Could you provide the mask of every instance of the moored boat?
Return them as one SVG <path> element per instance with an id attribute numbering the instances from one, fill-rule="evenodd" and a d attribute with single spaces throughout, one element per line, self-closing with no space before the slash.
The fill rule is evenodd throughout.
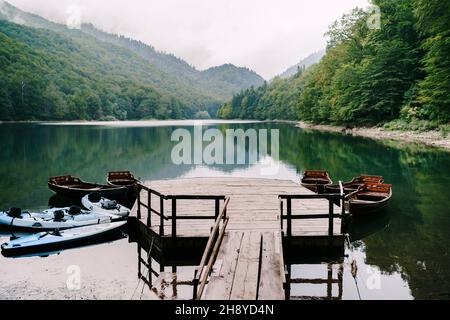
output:
<path id="1" fill-rule="evenodd" d="M 365 184 L 356 191 L 352 193 L 347 196 L 347 204 L 349 213 L 354 216 L 376 213 L 382 210 L 387 206 L 389 202 L 392 197 L 392 185 L 386 184 Z"/>
<path id="2" fill-rule="evenodd" d="M 80 199 L 86 195 L 93 192 L 98 192 L 104 197 L 115 200 L 125 199 L 128 195 L 128 188 L 125 186 L 115 186 L 84 182 L 80 178 L 69 175 L 64 176 L 52 177 L 48 179 L 48 187 L 53 191 L 58 194 L 62 196 L 73 198 Z"/>
<path id="3" fill-rule="evenodd" d="M 107 179 L 107 184 L 113 186 L 117 186 L 134 187 L 135 183 L 139 181 L 130 171 L 110 171 L 112 172 L 108 172 Z"/>
<path id="4" fill-rule="evenodd" d="M 1 248 L 3 256 L 14 256 L 23 254 L 28 252 L 60 250 L 66 248 L 75 247 L 78 245 L 86 245 L 95 240 L 101 237 L 105 237 L 117 231 L 125 226 L 126 222 L 124 221 L 81 227 L 62 231 L 42 232 L 27 236 L 18 238 L 2 244 Z"/>
<path id="5" fill-rule="evenodd" d="M 53 230 L 57 229 L 62 230 L 85 226 L 112 222 L 112 217 L 106 215 L 83 210 L 75 206 L 68 208 L 54 208 L 38 213 L 31 213 L 27 211 L 24 211 L 19 208 L 12 208 L 8 211 L 4 212 L 0 212 L 0 225 L 17 230 L 24 230 L 37 232 L 45 230 Z M 117 220 L 120 217 L 116 216 Z"/>
<path id="6" fill-rule="evenodd" d="M 326 186 L 330 186 L 333 183 L 327 171 L 312 170 L 309 170 L 305 171 L 301 180 L 301 185 L 305 187 L 314 192 L 321 192 Z"/>
<path id="7" fill-rule="evenodd" d="M 345 194 L 347 195 L 356 191 L 365 184 L 380 184 L 384 183 L 384 178 L 381 176 L 362 175 L 360 176 L 352 179 L 352 181 L 347 182 L 343 183 L 344 191 Z M 338 185 L 328 185 L 330 186 L 325 186 L 323 190 L 324 193 L 340 193 L 340 186 Z"/>
<path id="8" fill-rule="evenodd" d="M 99 214 L 111 216 L 112 218 L 116 217 L 125 218 L 130 214 L 130 209 L 127 208 L 119 204 L 114 200 L 110 200 L 103 197 L 99 193 L 95 192 L 87 195 L 83 197 L 81 201 L 84 207 L 91 211 Z"/>

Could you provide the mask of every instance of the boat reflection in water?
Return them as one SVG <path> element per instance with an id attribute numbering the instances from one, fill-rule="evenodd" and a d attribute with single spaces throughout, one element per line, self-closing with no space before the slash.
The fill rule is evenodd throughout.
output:
<path id="1" fill-rule="evenodd" d="M 390 213 L 385 211 L 380 213 L 376 215 L 371 215 L 362 217 L 358 217 L 358 219 L 352 219 L 348 226 L 348 232 L 351 242 L 362 240 L 371 236 L 388 228 L 391 220 L 391 216 Z"/>

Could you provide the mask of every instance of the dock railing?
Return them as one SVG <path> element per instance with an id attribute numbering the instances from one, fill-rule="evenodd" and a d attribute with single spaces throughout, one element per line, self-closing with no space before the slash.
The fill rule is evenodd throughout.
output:
<path id="1" fill-rule="evenodd" d="M 334 219 L 339 217 L 342 221 L 345 216 L 345 195 L 342 182 L 339 182 L 340 188 L 340 193 L 330 194 L 312 194 L 290 195 L 279 195 L 280 202 L 281 220 L 280 218 L 281 228 L 284 232 L 284 221 L 286 221 L 286 237 L 292 237 L 292 224 L 293 220 L 322 219 L 329 219 L 328 228 L 328 235 L 331 241 L 334 234 Z M 325 199 L 329 201 L 328 214 L 294 214 L 293 212 L 292 205 L 294 200 L 309 200 L 311 199 L 318 199 L 316 200 Z M 336 203 L 340 204 L 341 210 L 341 214 L 336 214 L 334 211 L 334 206 Z M 343 223 L 341 223 L 341 228 L 340 232 L 343 233 Z M 286 214 L 284 211 L 284 205 L 286 202 Z"/>
<path id="2" fill-rule="evenodd" d="M 152 215 L 155 215 L 159 217 L 159 234 L 162 238 L 165 234 L 164 228 L 166 220 L 170 223 L 171 229 L 171 236 L 176 239 L 177 233 L 177 220 L 216 220 L 220 213 L 221 202 L 226 200 L 226 196 L 208 195 L 165 195 L 139 183 L 137 183 L 137 219 L 141 220 L 143 208 L 147 210 L 147 227 L 152 227 Z M 204 216 L 206 215 L 190 215 L 188 216 L 178 215 L 177 210 L 177 202 L 180 200 L 214 201 L 214 215 Z M 171 215 L 166 215 L 164 210 L 166 201 L 171 201 Z M 147 192 L 146 203 L 143 202 L 141 191 Z M 155 207 L 152 201 L 152 196 L 156 197 L 158 202 Z"/>
<path id="3" fill-rule="evenodd" d="M 224 206 L 220 214 L 219 214 L 213 227 L 204 252 L 199 266 L 195 271 L 194 276 L 194 283 L 193 300 L 200 300 L 203 293 L 214 264 L 216 260 L 220 247 L 224 237 L 227 225 L 229 221 L 229 217 L 227 217 L 227 208 L 231 198 L 227 198 Z"/>

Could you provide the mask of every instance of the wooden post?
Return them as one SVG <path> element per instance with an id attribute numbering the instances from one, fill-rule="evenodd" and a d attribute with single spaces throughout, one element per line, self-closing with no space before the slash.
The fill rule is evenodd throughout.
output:
<path id="1" fill-rule="evenodd" d="M 199 283 L 197 276 L 198 272 L 198 271 L 197 267 L 194 271 L 193 289 L 193 300 L 197 300 L 198 283 Z"/>
<path id="2" fill-rule="evenodd" d="M 345 193 L 342 181 L 339 181 L 340 191 L 341 210 L 341 233 L 342 235 L 344 230 L 345 214 L 346 216 L 345 207 Z"/>
<path id="3" fill-rule="evenodd" d="M 290 237 L 292 236 L 292 200 L 293 199 L 289 198 L 287 200 L 287 236 Z"/>
<path id="4" fill-rule="evenodd" d="M 340 191 L 341 199 L 340 197 L 342 208 L 341 207 L 342 218 L 346 217 L 345 216 L 345 192 L 341 181 L 339 182 L 340 186 Z"/>
<path id="5" fill-rule="evenodd" d="M 152 223 L 151 222 L 151 214 L 152 214 L 151 199 L 152 193 L 149 189 L 148 194 L 148 203 L 147 201 L 148 206 L 148 210 L 147 223 L 147 227 L 151 227 Z"/>
<path id="6" fill-rule="evenodd" d="M 163 237 L 164 235 L 164 198 L 162 197 L 160 197 L 160 236 Z"/>
<path id="7" fill-rule="evenodd" d="M 172 237 L 175 238 L 176 238 L 176 231 L 177 219 L 176 200 L 174 197 L 172 200 Z"/>
<path id="8" fill-rule="evenodd" d="M 291 288 L 291 268 L 292 266 L 290 262 L 288 262 L 286 266 L 286 277 L 285 292 L 285 296 L 286 300 L 290 300 Z"/>
<path id="9" fill-rule="evenodd" d="M 328 268 L 328 273 L 327 290 L 327 298 L 331 300 L 332 298 L 332 291 L 333 277 L 333 273 L 332 264 L 330 263 L 329 262 L 327 266 Z"/>
<path id="10" fill-rule="evenodd" d="M 333 198 L 329 198 L 329 237 L 330 246 L 331 246 L 333 238 L 334 230 L 334 207 Z"/>
<path id="11" fill-rule="evenodd" d="M 137 206 L 138 204 L 137 211 L 137 219 L 140 220 L 141 218 L 141 197 L 140 192 L 141 194 L 141 190 L 142 189 L 138 188 L 137 199 Z"/>
<path id="12" fill-rule="evenodd" d="M 220 213 L 220 201 L 217 197 L 217 199 L 215 199 L 215 219 L 217 219 Z"/>
<path id="13" fill-rule="evenodd" d="M 223 221 L 225 221 L 227 217 L 227 207 L 224 207 Z M 224 204 L 225 206 L 226 203 L 226 198 Z"/>
<path id="14" fill-rule="evenodd" d="M 283 222 L 284 208 L 284 204 L 283 199 L 280 199 L 280 218 L 281 230 L 283 230 L 284 223 Z"/>
<path id="15" fill-rule="evenodd" d="M 141 277 L 141 247 L 138 242 L 138 249 L 137 247 L 138 251 L 138 278 L 140 281 Z"/>

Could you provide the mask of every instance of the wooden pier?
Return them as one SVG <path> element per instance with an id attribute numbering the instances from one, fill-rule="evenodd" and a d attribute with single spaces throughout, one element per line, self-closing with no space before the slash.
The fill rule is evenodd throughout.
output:
<path id="1" fill-rule="evenodd" d="M 185 254 L 199 256 L 199 267 L 194 277 L 194 299 L 269 300 L 285 299 L 285 275 L 284 252 L 289 248 L 302 256 L 324 250 L 344 251 L 344 238 L 342 230 L 343 210 L 334 204 L 341 200 L 340 195 L 318 195 L 292 181 L 239 178 L 196 178 L 186 179 L 151 181 L 143 184 L 130 218 L 130 223 L 135 240 L 153 247 L 159 255 L 181 256 Z"/>

